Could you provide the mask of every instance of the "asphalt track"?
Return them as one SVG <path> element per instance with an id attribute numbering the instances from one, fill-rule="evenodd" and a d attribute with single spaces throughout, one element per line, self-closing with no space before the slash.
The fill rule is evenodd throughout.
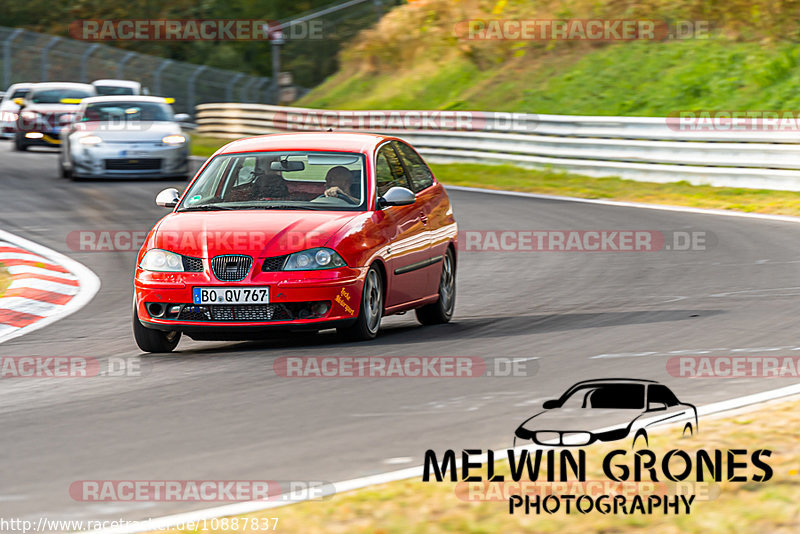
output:
<path id="1" fill-rule="evenodd" d="M 451 195 L 461 230 L 538 229 L 704 231 L 716 236 L 716 244 L 706 251 L 637 253 L 460 253 L 456 315 L 451 325 L 419 327 L 412 314 L 386 319 L 381 336 L 371 343 L 344 343 L 330 333 L 285 340 L 237 343 L 182 341 L 176 353 L 166 356 L 141 355 L 130 334 L 131 278 L 135 253 L 76 252 L 67 247 L 66 235 L 75 230 L 147 230 L 165 212 L 152 201 L 160 189 L 183 184 L 162 181 L 72 182 L 57 177 L 55 153 L 42 150 L 14 153 L 9 143 L 0 143 L 0 227 L 59 251 L 91 268 L 103 282 L 98 295 L 80 311 L 48 327 L 0 345 L 2 356 L 75 356 L 140 358 L 144 376 L 79 379 L 0 379 L 0 517 L 64 519 L 142 519 L 212 506 L 206 503 L 86 503 L 73 500 L 67 490 L 77 480 L 341 480 L 421 464 L 425 449 L 509 447 L 514 429 L 547 398 L 555 396 L 580 379 L 622 376 L 659 380 L 669 385 L 681 399 L 699 405 L 795 383 L 787 379 L 692 380 L 672 377 L 666 371 L 667 352 L 715 350 L 714 354 L 797 355 L 800 300 L 798 225 L 785 222 L 587 204 L 453 191 Z M 534 358 L 530 376 L 434 379 L 329 378 L 288 379 L 275 376 L 272 360 L 290 355 L 334 355 L 461 356 Z"/>

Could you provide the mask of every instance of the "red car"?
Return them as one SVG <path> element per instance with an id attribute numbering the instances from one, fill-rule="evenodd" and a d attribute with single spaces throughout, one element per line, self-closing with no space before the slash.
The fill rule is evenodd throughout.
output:
<path id="1" fill-rule="evenodd" d="M 372 339 L 377 335 L 382 317 L 414 309 L 422 324 L 445 323 L 452 317 L 455 300 L 457 228 L 448 196 L 417 152 L 399 138 L 350 133 L 301 133 L 270 135 L 239 140 L 222 147 L 204 165 L 181 197 L 175 188 L 160 192 L 156 204 L 175 209 L 152 228 L 138 256 L 134 285 L 133 332 L 138 346 L 145 352 L 172 352 L 183 333 L 194 339 L 253 339 L 272 329 L 316 331 L 333 327 L 352 340 Z"/>

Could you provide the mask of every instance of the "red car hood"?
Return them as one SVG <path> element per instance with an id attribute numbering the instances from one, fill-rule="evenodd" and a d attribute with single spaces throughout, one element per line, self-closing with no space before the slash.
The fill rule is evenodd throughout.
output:
<path id="1" fill-rule="evenodd" d="M 234 211 L 174 213 L 166 216 L 156 228 L 150 248 L 159 248 L 189 256 L 209 258 L 222 254 L 245 254 L 257 258 L 277 256 L 324 245 L 343 225 L 360 214 L 355 212 L 324 212 L 284 210 L 244 210 Z"/>

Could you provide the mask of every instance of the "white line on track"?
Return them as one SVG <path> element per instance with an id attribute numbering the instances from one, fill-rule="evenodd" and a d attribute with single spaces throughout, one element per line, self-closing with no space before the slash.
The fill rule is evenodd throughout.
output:
<path id="1" fill-rule="evenodd" d="M 79 287 L 63 284 L 57 282 L 34 278 L 24 278 L 22 279 L 14 279 L 9 287 L 10 289 L 23 288 L 36 289 L 66 295 L 73 295 L 79 292 Z"/>
<path id="2" fill-rule="evenodd" d="M 107 529 L 92 531 L 98 534 L 120 534 L 135 533 L 167 528 L 171 526 L 208 519 L 255 512 L 301 502 L 308 499 L 279 499 L 271 502 L 257 501 L 243 502 L 152 519 L 144 522 Z M 661 205 L 568 197 L 457 186 L 445 186 L 449 190 L 474 192 L 489 194 L 562 201 L 633 208 L 759 219 L 796 223 L 800 223 L 800 217 L 736 212 L 676 206 Z M 699 415 L 711 415 L 758 404 L 792 395 L 800 394 L 800 384 L 697 407 Z M 334 483 L 335 494 L 384 483 L 421 477 L 423 470 L 423 465 Z M 475 461 L 486 461 L 486 455 L 483 456 Z M 460 460 L 456 463 L 460 466 Z"/>
<path id="3" fill-rule="evenodd" d="M 61 278 L 67 280 L 76 280 L 76 277 L 69 273 L 64 273 L 34 266 L 24 265 L 15 265 L 13 266 L 7 266 L 6 269 L 11 275 L 22 274 L 33 274 L 58 278 Z"/>

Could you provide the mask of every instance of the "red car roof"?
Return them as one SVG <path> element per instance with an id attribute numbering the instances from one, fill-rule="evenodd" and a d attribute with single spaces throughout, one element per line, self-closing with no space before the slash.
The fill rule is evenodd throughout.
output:
<path id="1" fill-rule="evenodd" d="M 368 154 L 378 145 L 391 137 L 374 134 L 360 133 L 320 132 L 312 132 L 308 133 L 290 133 L 272 134 L 236 140 L 220 149 L 218 154 L 231 153 L 266 151 L 307 150 L 357 152 Z"/>

